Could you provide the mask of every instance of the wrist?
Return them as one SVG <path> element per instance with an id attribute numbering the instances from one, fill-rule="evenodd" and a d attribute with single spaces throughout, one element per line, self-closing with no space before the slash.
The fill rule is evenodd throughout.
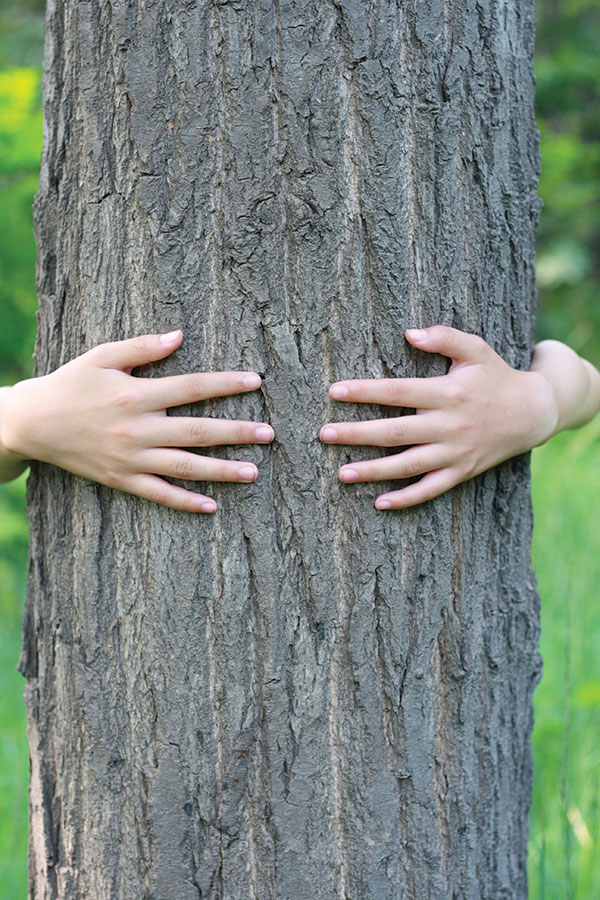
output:
<path id="1" fill-rule="evenodd" d="M 536 345 L 530 369 L 545 378 L 552 387 L 555 397 L 557 409 L 557 420 L 552 434 L 557 434 L 563 430 L 579 427 L 592 419 L 600 407 L 600 373 L 587 361 L 581 358 L 575 351 L 558 341 L 546 340 Z"/>
<path id="2" fill-rule="evenodd" d="M 560 416 L 559 403 L 552 382 L 542 373 L 538 371 L 531 371 L 526 373 L 530 384 L 530 404 L 529 419 L 531 427 L 528 450 L 543 444 L 560 430 Z"/>
<path id="3" fill-rule="evenodd" d="M 27 468 L 30 462 L 30 457 L 21 445 L 19 439 L 20 430 L 18 424 L 17 405 L 14 401 L 15 386 L 0 388 L 0 481 L 7 481 L 16 477 Z"/>

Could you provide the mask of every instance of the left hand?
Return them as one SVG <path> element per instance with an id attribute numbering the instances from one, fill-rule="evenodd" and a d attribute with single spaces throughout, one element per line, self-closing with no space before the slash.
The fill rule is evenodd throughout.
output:
<path id="1" fill-rule="evenodd" d="M 427 329 L 405 331 L 406 339 L 416 348 L 450 357 L 452 364 L 446 375 L 426 378 L 350 380 L 333 383 L 329 392 L 332 398 L 349 402 L 375 403 L 415 409 L 414 415 L 359 422 L 326 424 L 320 431 L 320 439 L 328 443 L 366 445 L 388 447 L 411 446 L 399 453 L 343 466 L 338 473 L 340 480 L 347 483 L 405 478 L 424 475 L 419 481 L 401 489 L 380 495 L 374 503 L 377 509 L 398 509 L 412 506 L 431 499 L 501 462 L 543 443 L 553 432 L 557 418 L 557 404 L 551 383 L 540 372 L 513 370 L 481 337 L 437 324 Z"/>

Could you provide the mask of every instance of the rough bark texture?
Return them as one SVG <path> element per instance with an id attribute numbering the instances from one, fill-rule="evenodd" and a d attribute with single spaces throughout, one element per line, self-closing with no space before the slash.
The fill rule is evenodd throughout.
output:
<path id="1" fill-rule="evenodd" d="M 339 463 L 381 452 L 322 446 L 316 432 L 325 421 L 382 413 L 330 402 L 325 389 L 337 378 L 439 374 L 448 363 L 407 348 L 403 328 L 442 322 L 482 334 L 513 366 L 528 367 L 532 344 L 538 143 L 533 117 L 533 0 L 231 0 L 48 0 L 45 72 L 45 150 L 36 213 L 40 305 L 36 373 L 43 374 L 99 342 L 183 327 L 185 344 L 151 374 L 246 368 L 264 373 L 263 390 L 183 411 L 269 420 L 277 431 L 274 447 L 230 448 L 221 453 L 258 462 L 257 483 L 213 487 L 221 509 L 213 518 L 180 513 L 104 488 L 48 466 L 34 465 L 29 484 L 30 578 L 21 669 L 25 676 L 31 753 L 31 898 L 207 900 L 523 900 L 526 896 L 526 850 L 531 782 L 531 695 L 539 674 L 538 603 L 530 561 L 531 516 L 527 457 L 512 461 L 424 506 L 402 513 L 377 513 L 371 503 L 383 485 L 342 486 L 335 477 Z"/>

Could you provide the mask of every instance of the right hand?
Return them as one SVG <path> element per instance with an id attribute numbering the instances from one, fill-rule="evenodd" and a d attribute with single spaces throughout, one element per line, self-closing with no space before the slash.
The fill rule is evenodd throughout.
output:
<path id="1" fill-rule="evenodd" d="M 167 408 L 207 399 L 255 390 L 262 383 L 259 374 L 242 371 L 199 373 L 153 378 L 133 377 L 132 368 L 167 357 L 181 344 L 183 335 L 179 330 L 169 335 L 143 335 L 127 340 L 101 344 L 49 374 L 19 382 L 8 391 L 2 409 L 0 444 L 17 458 L 41 460 L 91 480 L 179 510 L 210 513 L 217 509 L 216 501 L 206 496 L 171 484 L 158 476 L 200 481 L 253 482 L 259 475 L 254 464 L 201 456 L 178 448 L 232 444 L 269 443 L 275 437 L 272 427 L 264 423 L 207 418 L 167 416 Z"/>

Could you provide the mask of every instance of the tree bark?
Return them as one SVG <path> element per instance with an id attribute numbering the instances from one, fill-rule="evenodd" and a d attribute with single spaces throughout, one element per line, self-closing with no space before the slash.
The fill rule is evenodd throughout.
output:
<path id="1" fill-rule="evenodd" d="M 184 343 L 174 356 L 145 371 L 154 374 L 249 368 L 265 375 L 262 391 L 185 408 L 182 412 L 269 421 L 277 431 L 273 447 L 228 448 L 214 453 L 258 463 L 260 478 L 252 485 L 210 485 L 221 509 L 212 517 L 177 512 L 97 485 L 49 466 L 33 464 L 29 482 L 30 576 L 20 669 L 25 674 L 31 760 L 30 897 L 177 900 L 439 900 L 524 900 L 531 779 L 532 692 L 540 673 L 538 602 L 530 560 L 531 515 L 527 456 L 509 462 L 425 505 L 403 512 L 377 512 L 372 500 L 391 484 L 340 485 L 335 474 L 340 463 L 384 452 L 322 446 L 316 435 L 323 422 L 381 415 L 381 408 L 360 409 L 329 400 L 326 388 L 338 378 L 423 376 L 444 373 L 448 361 L 414 351 L 404 342 L 403 328 L 441 322 L 481 334 L 514 366 L 528 367 L 532 345 L 538 140 L 533 114 L 534 3 L 503 0 L 373 0 L 113 0 L 48 0 L 44 82 L 45 142 L 40 190 L 35 204 L 39 299 L 36 374 L 42 375 L 100 342 L 183 327 Z"/>

